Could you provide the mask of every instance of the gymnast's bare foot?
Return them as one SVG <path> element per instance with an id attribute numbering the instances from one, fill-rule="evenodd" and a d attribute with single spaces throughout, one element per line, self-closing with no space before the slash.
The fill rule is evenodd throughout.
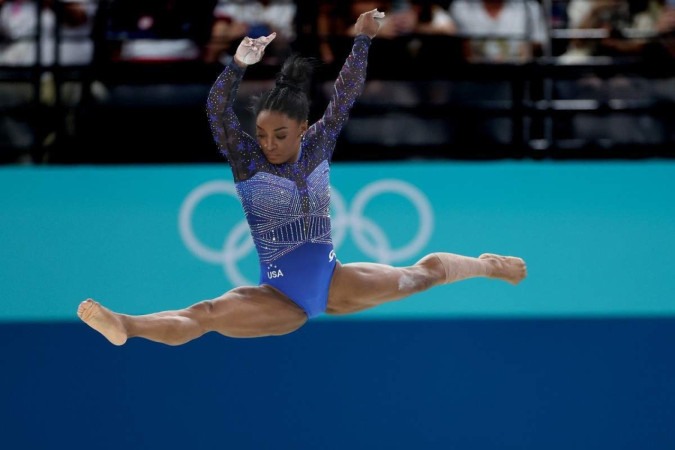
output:
<path id="1" fill-rule="evenodd" d="M 118 315 L 117 315 L 97 302 L 91 299 L 87 299 L 80 304 L 77 311 L 78 316 L 87 324 L 94 329 L 99 332 L 113 344 L 119 346 L 124 344 L 127 339 L 127 334 L 123 324 Z"/>
<path id="2" fill-rule="evenodd" d="M 500 279 L 516 285 L 522 281 L 527 276 L 527 269 L 523 259 L 516 257 L 496 255 L 496 254 L 485 253 L 479 256 L 479 259 L 489 261 L 488 277 Z"/>

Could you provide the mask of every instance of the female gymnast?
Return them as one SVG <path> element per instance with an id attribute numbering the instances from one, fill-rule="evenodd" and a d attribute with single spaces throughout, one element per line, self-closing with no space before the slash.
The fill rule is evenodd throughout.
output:
<path id="1" fill-rule="evenodd" d="M 121 345 L 133 336 L 169 345 L 180 345 L 213 331 L 229 337 L 257 337 L 287 334 L 297 330 L 311 318 L 321 314 L 348 314 L 407 297 L 435 286 L 477 277 L 500 279 L 515 285 L 526 277 L 526 265 L 521 258 L 488 254 L 474 258 L 450 253 L 430 253 L 411 266 L 400 267 L 368 262 L 342 264 L 337 258 L 331 241 L 329 172 L 331 158 L 338 135 L 348 118 L 350 109 L 364 88 L 368 50 L 385 14 L 375 9 L 358 16 L 352 48 L 335 82 L 332 97 L 322 117 L 312 125 L 308 126 L 309 100 L 306 89 L 312 69 L 310 60 L 294 55 L 285 60 L 272 89 L 255 98 L 252 106 L 256 117 L 256 138 L 252 137 L 242 130 L 232 106 L 247 66 L 260 61 L 265 48 L 274 38 L 275 34 L 254 39 L 243 38 L 232 62 L 226 66 L 211 88 L 207 102 L 207 113 L 214 139 L 220 151 L 229 162 L 259 258 L 261 280 L 257 286 L 237 287 L 215 298 L 198 302 L 186 308 L 143 315 L 128 315 L 114 312 L 90 298 L 81 302 L 76 313 L 87 324 L 115 345 Z"/>

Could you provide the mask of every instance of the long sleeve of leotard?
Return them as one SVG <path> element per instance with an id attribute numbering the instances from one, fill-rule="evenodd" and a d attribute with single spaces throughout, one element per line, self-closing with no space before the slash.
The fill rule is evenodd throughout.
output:
<path id="1" fill-rule="evenodd" d="M 350 111 L 357 99 L 363 91 L 365 84 L 368 54 L 371 42 L 370 38 L 365 35 L 359 35 L 355 37 L 351 52 L 346 59 L 333 86 L 330 100 L 322 117 L 317 121 L 309 132 L 314 133 L 320 132 L 325 133 L 328 140 L 334 143 L 349 117 Z M 323 149 L 329 153 L 323 156 L 330 159 L 335 146 Z"/>
<path id="2" fill-rule="evenodd" d="M 243 131 L 233 107 L 240 83 L 246 70 L 231 61 L 224 69 L 211 87 L 207 101 L 207 116 L 212 134 L 220 152 L 227 158 L 236 176 L 240 175 L 240 169 L 245 160 L 250 160 L 257 148 L 258 144 L 249 134 Z"/>

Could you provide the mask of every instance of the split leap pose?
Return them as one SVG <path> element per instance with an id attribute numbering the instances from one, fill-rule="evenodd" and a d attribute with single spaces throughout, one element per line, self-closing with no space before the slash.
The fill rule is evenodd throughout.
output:
<path id="1" fill-rule="evenodd" d="M 442 252 L 428 254 L 411 266 L 401 267 L 365 262 L 343 264 L 337 259 L 331 239 L 329 174 L 331 157 L 339 134 L 346 122 L 351 108 L 364 87 L 369 47 L 379 28 L 384 13 L 373 10 L 360 15 L 356 22 L 353 46 L 335 82 L 332 97 L 322 117 L 312 125 L 308 125 L 309 101 L 307 89 L 313 66 L 309 60 L 294 54 L 284 62 L 274 87 L 254 99 L 253 110 L 256 117 L 256 138 L 243 131 L 233 109 L 233 103 L 246 67 L 259 61 L 275 34 L 254 39 L 244 38 L 238 48 L 233 61 L 226 66 L 211 88 L 207 103 L 208 118 L 216 144 L 230 165 L 256 248 L 260 266 L 260 283 L 256 286 L 237 287 L 215 298 L 197 302 L 186 308 L 143 315 L 130 315 L 114 312 L 92 299 L 85 300 L 78 307 L 77 316 L 115 345 L 121 345 L 133 336 L 170 345 L 180 345 L 213 331 L 229 337 L 259 337 L 291 333 L 319 314 L 348 314 L 407 297 L 436 286 L 476 277 L 500 279 L 515 285 L 526 277 L 526 266 L 521 258 L 486 253 L 475 258 Z"/>

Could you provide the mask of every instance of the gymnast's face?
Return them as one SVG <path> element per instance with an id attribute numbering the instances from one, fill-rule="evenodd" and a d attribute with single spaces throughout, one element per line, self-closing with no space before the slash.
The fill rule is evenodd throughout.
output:
<path id="1" fill-rule="evenodd" d="M 268 110 L 262 110 L 258 115 L 256 121 L 256 134 L 257 140 L 265 156 L 270 163 L 275 164 L 281 164 L 289 162 L 296 162 L 300 155 L 300 146 L 302 138 L 308 127 L 307 121 L 300 121 L 290 118 L 285 114 Z"/>

